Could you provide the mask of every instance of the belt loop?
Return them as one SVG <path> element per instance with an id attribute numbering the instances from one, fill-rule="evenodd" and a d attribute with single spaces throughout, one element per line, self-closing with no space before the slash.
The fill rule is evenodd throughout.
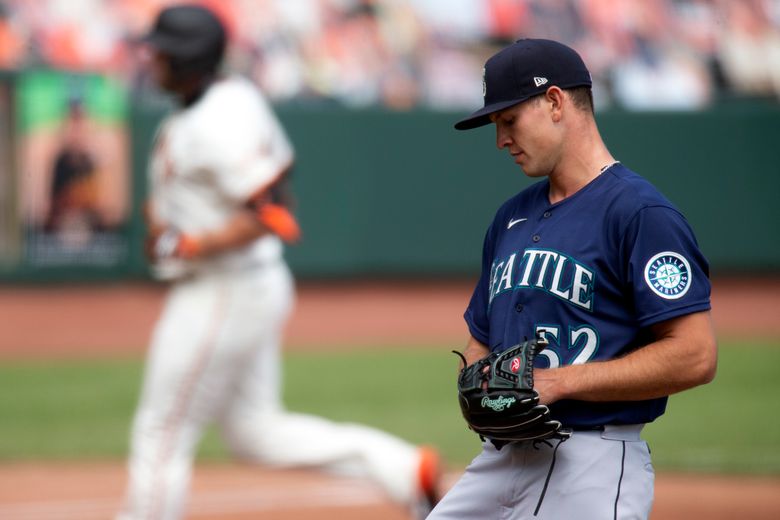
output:
<path id="1" fill-rule="evenodd" d="M 644 422 L 640 424 L 620 425 L 606 425 L 602 434 L 602 438 L 610 440 L 633 441 L 637 441 L 641 440 L 641 432 L 645 425 Z"/>

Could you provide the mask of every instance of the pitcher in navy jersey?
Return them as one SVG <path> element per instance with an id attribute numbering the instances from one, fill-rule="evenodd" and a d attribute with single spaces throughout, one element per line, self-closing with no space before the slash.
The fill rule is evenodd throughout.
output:
<path id="1" fill-rule="evenodd" d="M 615 159 L 602 140 L 594 117 L 590 75 L 580 56 L 571 48 L 550 40 L 521 39 L 487 60 L 484 71 L 484 107 L 454 125 L 459 131 L 494 123 L 498 149 L 506 149 L 527 176 L 541 180 L 506 201 L 497 212 L 484 240 L 481 275 L 464 316 L 471 335 L 464 353 L 468 364 L 541 334 L 550 342 L 537 358 L 533 375 L 541 400 L 573 435 L 565 440 L 517 442 L 499 451 L 489 441 L 428 519 L 629 519 L 648 519 L 652 503 L 654 474 L 647 444 L 641 438 L 642 427 L 664 413 L 668 395 L 712 381 L 716 371 L 717 348 L 711 322 L 708 265 L 684 216 L 651 184 Z"/>

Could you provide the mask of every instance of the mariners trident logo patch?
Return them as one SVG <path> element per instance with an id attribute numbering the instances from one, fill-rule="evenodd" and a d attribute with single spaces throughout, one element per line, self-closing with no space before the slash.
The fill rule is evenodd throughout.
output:
<path id="1" fill-rule="evenodd" d="M 685 295 L 690 287 L 691 279 L 690 265 L 686 258 L 677 252 L 666 251 L 655 255 L 647 263 L 644 270 L 645 281 L 652 290 L 659 296 L 666 299 L 678 299 Z"/>

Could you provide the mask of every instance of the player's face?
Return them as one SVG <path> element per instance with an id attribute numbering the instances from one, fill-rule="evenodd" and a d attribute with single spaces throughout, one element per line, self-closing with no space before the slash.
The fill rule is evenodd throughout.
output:
<path id="1" fill-rule="evenodd" d="M 170 91 L 175 87 L 174 76 L 171 71 L 170 62 L 167 56 L 159 52 L 152 49 L 149 55 L 149 69 L 154 80 L 158 86 L 165 90 Z"/>
<path id="2" fill-rule="evenodd" d="M 515 161 L 529 177 L 540 177 L 548 175 L 553 171 L 560 155 L 560 143 L 553 119 L 550 113 L 550 105 L 544 97 L 536 97 L 519 104 L 490 115 L 490 119 L 496 124 L 496 144 L 499 149 L 506 148 Z"/>

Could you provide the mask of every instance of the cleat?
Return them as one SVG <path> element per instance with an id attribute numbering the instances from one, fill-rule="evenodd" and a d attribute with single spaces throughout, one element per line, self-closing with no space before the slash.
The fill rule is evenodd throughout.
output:
<path id="1" fill-rule="evenodd" d="M 413 516 L 416 520 L 423 520 L 429 515 L 440 499 L 440 483 L 442 476 L 441 460 L 437 451 L 431 447 L 423 447 L 419 448 L 420 460 L 417 475 L 417 495 L 412 508 Z"/>

